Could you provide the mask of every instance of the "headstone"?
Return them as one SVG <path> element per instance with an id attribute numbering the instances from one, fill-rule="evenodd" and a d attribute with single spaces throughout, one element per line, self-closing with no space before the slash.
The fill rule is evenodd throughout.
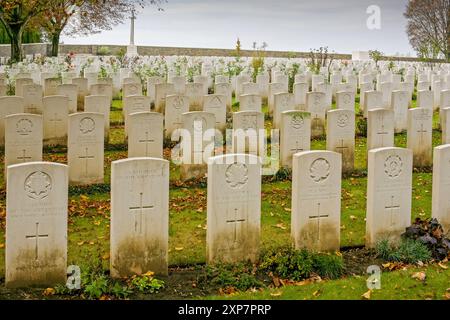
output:
<path id="1" fill-rule="evenodd" d="M 253 155 L 230 154 L 211 158 L 208 163 L 207 218 L 207 262 L 211 264 L 217 263 L 256 262 L 259 256 L 261 209 L 261 164 L 259 158 Z"/>
<path id="2" fill-rule="evenodd" d="M 306 108 L 306 95 L 310 86 L 306 83 L 294 83 L 293 88 L 294 100 L 296 109 L 299 110 L 305 110 Z"/>
<path id="3" fill-rule="evenodd" d="M 175 76 L 170 79 L 170 84 L 171 82 L 174 86 L 174 89 L 176 94 L 184 94 L 185 92 L 185 86 L 187 81 L 185 76 Z"/>
<path id="4" fill-rule="evenodd" d="M 442 144 L 450 144 L 450 108 L 445 108 L 440 110 L 440 125 L 442 134 L 441 138 L 442 142 Z"/>
<path id="5" fill-rule="evenodd" d="M 260 91 L 259 92 L 262 98 L 266 99 L 268 98 L 269 88 L 269 84 L 270 78 L 268 74 L 258 74 L 256 77 L 256 82 L 259 86 Z"/>
<path id="6" fill-rule="evenodd" d="M 325 133 L 325 121 L 326 113 L 325 94 L 321 92 L 308 92 L 306 101 L 307 105 L 307 111 L 311 113 L 311 137 L 313 138 L 322 137 Z"/>
<path id="7" fill-rule="evenodd" d="M 239 109 L 241 111 L 252 111 L 261 112 L 262 110 L 262 99 L 260 95 L 248 94 L 244 94 L 240 96 Z"/>
<path id="8" fill-rule="evenodd" d="M 109 141 L 110 117 L 110 101 L 109 97 L 100 95 L 91 95 L 85 97 L 85 109 L 84 107 L 85 112 L 89 112 L 100 113 L 104 115 L 105 132 L 104 133 L 106 143 Z"/>
<path id="9" fill-rule="evenodd" d="M 43 116 L 23 113 L 21 114 L 14 114 L 5 117 L 5 169 L 10 165 L 28 162 L 42 161 L 43 143 Z"/>
<path id="10" fill-rule="evenodd" d="M 272 114 L 274 110 L 274 95 L 280 93 L 287 93 L 288 91 L 285 84 L 283 83 L 270 83 L 269 86 L 268 105 L 269 109 L 269 113 Z"/>
<path id="11" fill-rule="evenodd" d="M 88 80 L 84 78 L 76 78 L 72 79 L 72 84 L 74 84 L 78 86 L 78 95 L 77 99 L 78 105 L 77 110 L 80 111 L 84 110 L 84 104 L 85 96 L 89 95 L 88 84 Z"/>
<path id="12" fill-rule="evenodd" d="M 373 249 L 380 240 L 388 240 L 396 242 L 400 241 L 400 236 L 411 223 L 412 175 L 412 154 L 411 150 L 400 148 L 382 148 L 369 151 L 368 158 L 367 214 L 366 221 L 366 246 Z"/>
<path id="13" fill-rule="evenodd" d="M 154 112 L 139 112 L 135 113 L 131 113 L 128 117 L 129 121 L 128 144 L 128 158 L 137 157 L 144 157 L 163 158 L 163 124 L 164 118 L 163 114 Z"/>
<path id="14" fill-rule="evenodd" d="M 147 78 L 147 96 L 150 97 L 150 100 L 153 105 L 155 104 L 156 92 L 156 90 L 155 85 L 158 84 L 163 83 L 163 78 L 158 76 L 154 76 Z"/>
<path id="15" fill-rule="evenodd" d="M 188 112 L 189 112 L 189 98 L 184 95 L 170 95 L 166 97 L 166 101 L 164 123 L 164 130 L 166 138 L 170 138 L 175 130 L 182 128 L 182 114 Z M 174 137 L 174 141 L 179 139 L 175 138 Z"/>
<path id="16" fill-rule="evenodd" d="M 34 84 L 33 81 L 33 79 L 29 78 L 20 78 L 15 80 L 15 95 L 18 96 L 23 97 L 23 86 L 27 85 L 31 85 Z"/>
<path id="17" fill-rule="evenodd" d="M 100 84 L 95 84 L 90 86 L 90 95 L 95 96 L 106 96 L 109 98 L 109 102 L 111 103 L 113 99 L 113 86 L 110 84 L 102 84 L 98 83 Z"/>
<path id="18" fill-rule="evenodd" d="M 450 90 L 442 90 L 440 96 L 440 105 L 439 105 L 441 109 L 447 108 L 450 107 Z"/>
<path id="19" fill-rule="evenodd" d="M 195 111 L 182 114 L 182 122 L 183 134 L 181 143 L 182 147 L 183 156 L 181 168 L 181 179 L 186 180 L 204 177 L 207 171 L 206 162 L 207 164 L 208 159 L 214 155 L 215 120 L 214 114 L 200 111 Z"/>
<path id="20" fill-rule="evenodd" d="M 394 90 L 396 91 L 392 91 L 392 109 L 394 113 L 394 127 L 395 133 L 399 133 L 405 131 L 407 128 L 407 113 L 409 105 L 408 97 L 408 93 L 405 91 L 400 91 Z"/>
<path id="21" fill-rule="evenodd" d="M 43 98 L 43 110 L 44 132 L 44 146 L 55 145 L 67 145 L 68 119 L 69 110 L 68 109 L 68 98 L 64 96 L 49 96 Z"/>
<path id="22" fill-rule="evenodd" d="M 189 100 L 190 107 L 189 108 L 190 111 L 202 111 L 203 101 L 203 94 L 204 88 L 203 84 L 199 83 L 187 83 L 185 87 L 186 93 L 185 93 Z"/>
<path id="23" fill-rule="evenodd" d="M 53 286 L 59 284 L 64 285 L 66 281 L 67 261 L 68 169 L 66 165 L 46 162 L 32 162 L 10 166 L 8 172 L 6 199 L 6 256 L 5 263 L 6 271 L 5 280 L 6 286 L 10 288 L 36 286 Z"/>
<path id="24" fill-rule="evenodd" d="M 306 151 L 298 153 L 293 156 L 292 202 L 291 227 L 291 236 L 296 249 L 304 248 L 316 251 L 338 251 L 340 247 L 341 183 L 341 154 L 329 151 Z"/>
<path id="25" fill-rule="evenodd" d="M 112 278 L 121 278 L 153 272 L 160 275 L 167 275 L 168 271 L 169 210 L 169 164 L 167 160 L 151 158 L 132 158 L 112 162 L 111 185 L 111 274 Z"/>
<path id="26" fill-rule="evenodd" d="M 5 117 L 9 115 L 15 114 L 24 113 L 24 98 L 16 96 L 5 96 L 0 98 L 0 146 L 3 146 L 5 141 L 4 136 L 5 138 Z"/>
<path id="27" fill-rule="evenodd" d="M 215 94 L 224 96 L 225 98 L 227 110 L 227 112 L 231 112 L 232 98 L 232 89 L 231 84 L 227 82 L 228 83 L 216 83 L 214 87 L 214 92 Z"/>
<path id="28" fill-rule="evenodd" d="M 336 109 L 338 110 L 331 110 L 327 112 L 327 131 L 326 138 L 327 150 L 342 154 L 342 171 L 346 173 L 352 172 L 354 168 L 355 140 L 355 114 L 354 110 Z"/>
<path id="29" fill-rule="evenodd" d="M 336 105 L 337 109 L 355 111 L 355 94 L 352 92 L 342 91 L 340 91 L 336 93 Z"/>
<path id="30" fill-rule="evenodd" d="M 104 173 L 104 115 L 99 113 L 82 112 L 69 115 L 68 155 L 69 175 L 70 183 L 74 185 L 83 185 L 99 183 L 103 183 Z"/>
<path id="31" fill-rule="evenodd" d="M 368 91 L 363 94 L 365 95 L 363 108 L 364 110 L 364 117 L 367 118 L 368 116 L 368 111 L 375 109 L 382 108 L 383 108 L 383 102 L 382 100 L 383 96 L 381 92 L 379 91 Z"/>
<path id="32" fill-rule="evenodd" d="M 426 90 L 428 91 L 418 91 L 417 94 L 417 104 L 416 102 L 417 107 L 433 110 L 434 101 L 433 100 L 434 98 L 433 93 L 434 92 Z"/>
<path id="33" fill-rule="evenodd" d="M 392 110 L 379 108 L 377 109 L 369 110 L 368 114 L 367 129 L 367 149 L 368 151 L 373 149 L 385 147 L 394 147 L 394 113 Z"/>
<path id="34" fill-rule="evenodd" d="M 43 96 L 43 90 L 41 85 L 32 84 L 30 85 L 24 85 L 22 89 L 23 93 L 24 103 L 24 113 L 42 114 L 43 102 L 42 100 Z"/>
<path id="35" fill-rule="evenodd" d="M 58 86 L 61 85 L 62 82 L 60 78 L 48 78 L 44 80 L 44 87 L 43 85 L 44 91 L 44 96 L 51 96 L 58 95 Z"/>
<path id="36" fill-rule="evenodd" d="M 295 110 L 295 108 L 294 95 L 290 93 L 280 93 L 274 95 L 274 100 L 273 121 L 273 128 L 277 129 L 281 128 L 281 116 L 282 112 L 291 110 Z"/>
<path id="37" fill-rule="evenodd" d="M 280 147 L 281 153 L 281 166 L 287 168 L 292 168 L 292 158 L 294 154 L 305 151 L 309 151 L 311 147 L 311 115 L 309 112 L 299 111 L 295 111 L 284 111 L 281 115 L 281 128 L 280 137 L 281 143 Z"/>
<path id="38" fill-rule="evenodd" d="M 365 93 L 373 90 L 373 83 L 371 82 L 367 83 L 360 83 L 360 111 L 364 113 L 365 99 Z"/>
<path id="39" fill-rule="evenodd" d="M 74 84 L 63 84 L 57 86 L 57 95 L 66 96 L 68 99 L 69 113 L 76 113 L 77 111 L 77 104 L 78 90 L 78 86 Z"/>
<path id="40" fill-rule="evenodd" d="M 414 162 L 414 167 L 427 167 L 432 165 L 432 119 L 433 113 L 431 109 L 416 108 L 408 110 L 408 120 L 407 143 L 407 148 L 413 151 Z"/>
<path id="41" fill-rule="evenodd" d="M 173 84 L 169 83 L 162 83 L 160 84 L 156 84 L 155 87 L 155 111 L 158 112 L 165 114 L 164 113 L 166 101 L 166 96 L 176 94 L 175 89 Z"/>
<path id="42" fill-rule="evenodd" d="M 127 83 L 129 84 L 124 84 L 122 89 L 123 93 L 123 98 L 134 95 L 142 95 L 142 84 L 138 83 Z"/>
<path id="43" fill-rule="evenodd" d="M 208 112 L 214 114 L 216 123 L 216 127 L 219 131 L 224 132 L 226 127 L 226 107 L 225 96 L 214 94 L 209 95 L 205 95 L 203 98 L 203 111 Z"/>
<path id="44" fill-rule="evenodd" d="M 446 144 L 434 148 L 433 168 L 432 205 L 432 217 L 437 219 L 447 233 L 450 229 L 450 200 L 449 196 L 450 184 L 450 144 Z"/>
<path id="45" fill-rule="evenodd" d="M 125 126 L 125 135 L 129 134 L 128 133 L 128 118 L 130 114 L 138 112 L 149 112 L 151 111 L 151 107 L 150 98 L 146 96 L 139 96 L 135 95 L 137 96 L 130 96 L 124 97 L 123 102 L 123 107 Z"/>
<path id="46" fill-rule="evenodd" d="M 265 146 L 264 141 L 265 136 L 264 133 L 264 115 L 262 112 L 252 111 L 233 112 L 233 126 L 232 149 L 232 153 L 248 153 L 256 155 L 263 155 Z"/>

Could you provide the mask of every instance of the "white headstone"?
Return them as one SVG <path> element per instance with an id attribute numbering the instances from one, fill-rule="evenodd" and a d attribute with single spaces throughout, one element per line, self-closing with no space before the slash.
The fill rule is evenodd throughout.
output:
<path id="1" fill-rule="evenodd" d="M 327 112 L 327 132 L 326 136 L 327 150 L 342 154 L 342 171 L 347 173 L 353 171 L 354 167 L 355 141 L 355 112 L 352 110 L 336 109 L 338 110 L 331 110 Z"/>
<path id="2" fill-rule="evenodd" d="M 411 223 L 412 175 L 412 154 L 411 150 L 400 148 L 381 148 L 369 151 L 368 158 L 367 206 L 366 229 L 366 246 L 370 248 L 375 247 L 378 242 L 385 239 L 397 242 L 400 240 L 400 236 Z"/>
<path id="3" fill-rule="evenodd" d="M 392 110 L 379 108 L 377 109 L 373 109 L 368 111 L 367 131 L 367 150 L 385 147 L 394 147 L 394 113 Z"/>
<path id="4" fill-rule="evenodd" d="M 442 225 L 446 233 L 450 230 L 450 199 L 449 195 L 450 185 L 450 144 L 446 144 L 434 148 L 433 168 L 432 205 L 432 217 L 437 219 Z"/>
<path id="5" fill-rule="evenodd" d="M 281 164 L 283 167 L 292 168 L 292 158 L 294 154 L 304 151 L 309 151 L 311 147 L 311 115 L 309 112 L 299 111 L 286 111 L 281 113 L 281 128 L 280 137 L 281 143 L 280 147 L 281 155 Z"/>
<path id="6" fill-rule="evenodd" d="M 66 165 L 46 162 L 32 162 L 28 163 L 13 165 L 8 168 L 8 173 L 6 198 L 6 269 L 5 282 L 7 287 L 50 286 L 58 284 L 64 285 L 66 281 L 67 261 L 68 169 Z"/>
<path id="7" fill-rule="evenodd" d="M 69 115 L 68 155 L 69 175 L 70 183 L 76 185 L 83 185 L 99 183 L 103 183 L 104 171 L 104 115 L 99 113 L 82 112 Z"/>
<path id="8" fill-rule="evenodd" d="M 320 251 L 334 251 L 339 250 L 340 246 L 341 184 L 341 154 L 328 151 L 305 151 L 294 155 L 293 161 L 291 235 L 295 249 L 307 248 L 311 250 Z"/>
<path id="9" fill-rule="evenodd" d="M 245 261 L 257 262 L 259 256 L 261 209 L 261 166 L 259 158 L 253 155 L 229 154 L 210 158 L 208 165 L 207 218 L 207 262 L 211 264 L 223 262 L 230 263 Z"/>
<path id="10" fill-rule="evenodd" d="M 433 113 L 431 109 L 416 108 L 408 110 L 408 115 L 407 148 L 413 151 L 414 163 L 414 167 L 426 167 L 431 166 L 432 162 L 432 120 Z"/>
<path id="11" fill-rule="evenodd" d="M 163 124 L 164 118 L 163 114 L 154 112 L 137 112 L 129 115 L 128 148 L 128 158 L 137 157 L 144 157 L 163 158 Z"/>
<path id="12" fill-rule="evenodd" d="M 167 275 L 168 269 L 169 211 L 169 164 L 167 160 L 151 158 L 132 158 L 112 162 L 111 187 L 111 276 L 115 278 L 120 278 L 152 272 L 158 274 Z"/>

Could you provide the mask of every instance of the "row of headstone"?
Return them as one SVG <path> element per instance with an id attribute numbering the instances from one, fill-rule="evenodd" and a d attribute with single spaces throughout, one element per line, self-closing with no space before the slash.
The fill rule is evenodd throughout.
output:
<path id="1" fill-rule="evenodd" d="M 35 285 L 49 285 L 65 282 L 67 262 L 67 211 L 69 170 L 66 165 L 42 162 L 12 165 L 8 169 L 6 239 L 6 286 L 17 287 Z M 152 271 L 162 275 L 168 273 L 169 161 L 161 159 L 142 157 L 116 161 L 112 163 L 111 188 L 111 276 L 121 278 Z M 241 154 L 230 154 L 210 158 L 208 163 L 207 224 L 207 263 L 251 261 L 256 262 L 259 256 L 261 225 L 261 162 L 258 156 Z M 291 236 L 294 247 L 322 251 L 334 251 L 340 248 L 341 189 L 341 155 L 331 151 L 305 151 L 294 154 L 293 162 Z M 413 155 L 411 150 L 399 148 L 377 148 L 369 151 L 367 197 L 366 247 L 374 247 L 378 241 L 385 239 L 397 242 L 407 226 L 411 223 L 412 179 Z M 446 229 L 450 227 L 450 203 L 447 196 L 450 185 L 450 144 L 435 148 L 432 216 L 438 218 Z"/>

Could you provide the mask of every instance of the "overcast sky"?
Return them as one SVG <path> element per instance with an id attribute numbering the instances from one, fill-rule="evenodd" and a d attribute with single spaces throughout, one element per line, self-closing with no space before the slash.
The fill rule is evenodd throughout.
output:
<path id="1" fill-rule="evenodd" d="M 149 6 L 140 12 L 136 21 L 136 32 L 135 36 L 137 45 L 219 48 L 234 48 L 237 38 L 240 38 L 243 49 L 250 49 L 254 41 L 261 43 L 265 41 L 268 45 L 268 50 L 305 51 L 327 45 L 331 50 L 341 53 L 350 53 L 357 50 L 370 50 L 377 49 L 387 54 L 414 54 L 405 32 L 406 22 L 403 13 L 408 0 L 237 0 L 169 0 L 163 6 L 164 12 L 157 11 L 155 7 Z M 81 44 L 129 44 L 130 20 L 110 31 L 87 37 L 70 38 L 63 37 L 64 43 Z M 381 10 L 381 30 L 368 30 L 366 22 L 369 16 L 366 11 L 370 5 L 378 5 Z"/>

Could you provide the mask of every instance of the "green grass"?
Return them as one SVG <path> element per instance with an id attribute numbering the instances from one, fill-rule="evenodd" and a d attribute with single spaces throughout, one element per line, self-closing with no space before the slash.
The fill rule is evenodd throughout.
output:
<path id="1" fill-rule="evenodd" d="M 69 217 L 68 264 L 84 265 L 91 259 L 101 258 L 105 269 L 109 269 L 109 193 L 103 190 L 109 190 L 111 161 L 127 158 L 120 101 L 115 100 L 111 112 L 110 144 L 105 148 L 105 184 L 84 188 L 71 188 L 69 198 L 71 205 Z M 169 264 L 181 266 L 204 263 L 206 250 L 206 187 L 201 185 L 193 186 L 183 185 L 179 180 L 179 168 L 171 163 L 170 174 L 171 187 L 170 192 Z M 356 140 L 355 161 L 355 174 L 342 179 L 341 247 L 364 245 L 366 198 L 366 139 L 359 136 Z M 284 181 L 265 181 L 262 186 L 261 245 L 263 250 L 280 247 L 290 244 L 291 183 L 288 179 Z M 412 219 L 431 217 L 431 197 L 432 173 L 413 173 Z M 4 277 L 5 191 L 2 160 L 0 162 L 0 279 Z M 360 298 L 364 281 L 360 279 L 346 279 L 337 281 L 331 281 L 325 285 L 337 288 L 344 286 L 356 287 L 355 291 L 348 289 L 348 298 Z M 299 288 L 284 288 L 282 298 L 306 297 L 321 285 Z M 44 154 L 44 160 L 66 163 L 65 149 Z M 395 145 L 401 147 L 406 147 L 406 133 L 395 135 Z M 347 298 L 345 294 L 326 290 L 320 297 L 337 298 Z M 312 150 L 325 150 L 325 140 L 313 140 Z M 433 134 L 433 146 L 440 145 L 440 134 L 436 129 Z M 413 294 L 411 298 L 417 297 L 427 290 L 423 289 Z M 261 293 L 259 297 L 271 298 L 269 291 Z M 400 275 L 386 274 L 386 280 L 396 276 L 403 281 Z M 434 270 L 437 279 L 443 275 Z M 437 129 L 437 113 L 433 119 Z M 266 126 L 271 127 L 270 121 L 266 121 Z M 267 105 L 263 109 L 267 112 Z"/>
<path id="2" fill-rule="evenodd" d="M 385 272 L 381 274 L 381 289 L 377 290 L 372 290 L 370 299 L 375 300 L 402 300 L 445 299 L 445 295 L 450 286 L 450 270 L 444 270 L 434 265 L 429 267 L 420 269 L 416 268 L 392 272 Z M 362 295 L 368 291 L 366 284 L 366 277 L 350 277 L 344 279 L 325 281 L 303 285 L 293 285 L 279 288 L 267 289 L 255 292 L 245 292 L 226 296 L 222 295 L 209 297 L 208 299 L 252 300 L 266 300 L 270 299 L 289 300 L 358 300 L 362 299 Z M 422 282 L 411 277 L 415 272 L 426 272 L 426 281 Z"/>

